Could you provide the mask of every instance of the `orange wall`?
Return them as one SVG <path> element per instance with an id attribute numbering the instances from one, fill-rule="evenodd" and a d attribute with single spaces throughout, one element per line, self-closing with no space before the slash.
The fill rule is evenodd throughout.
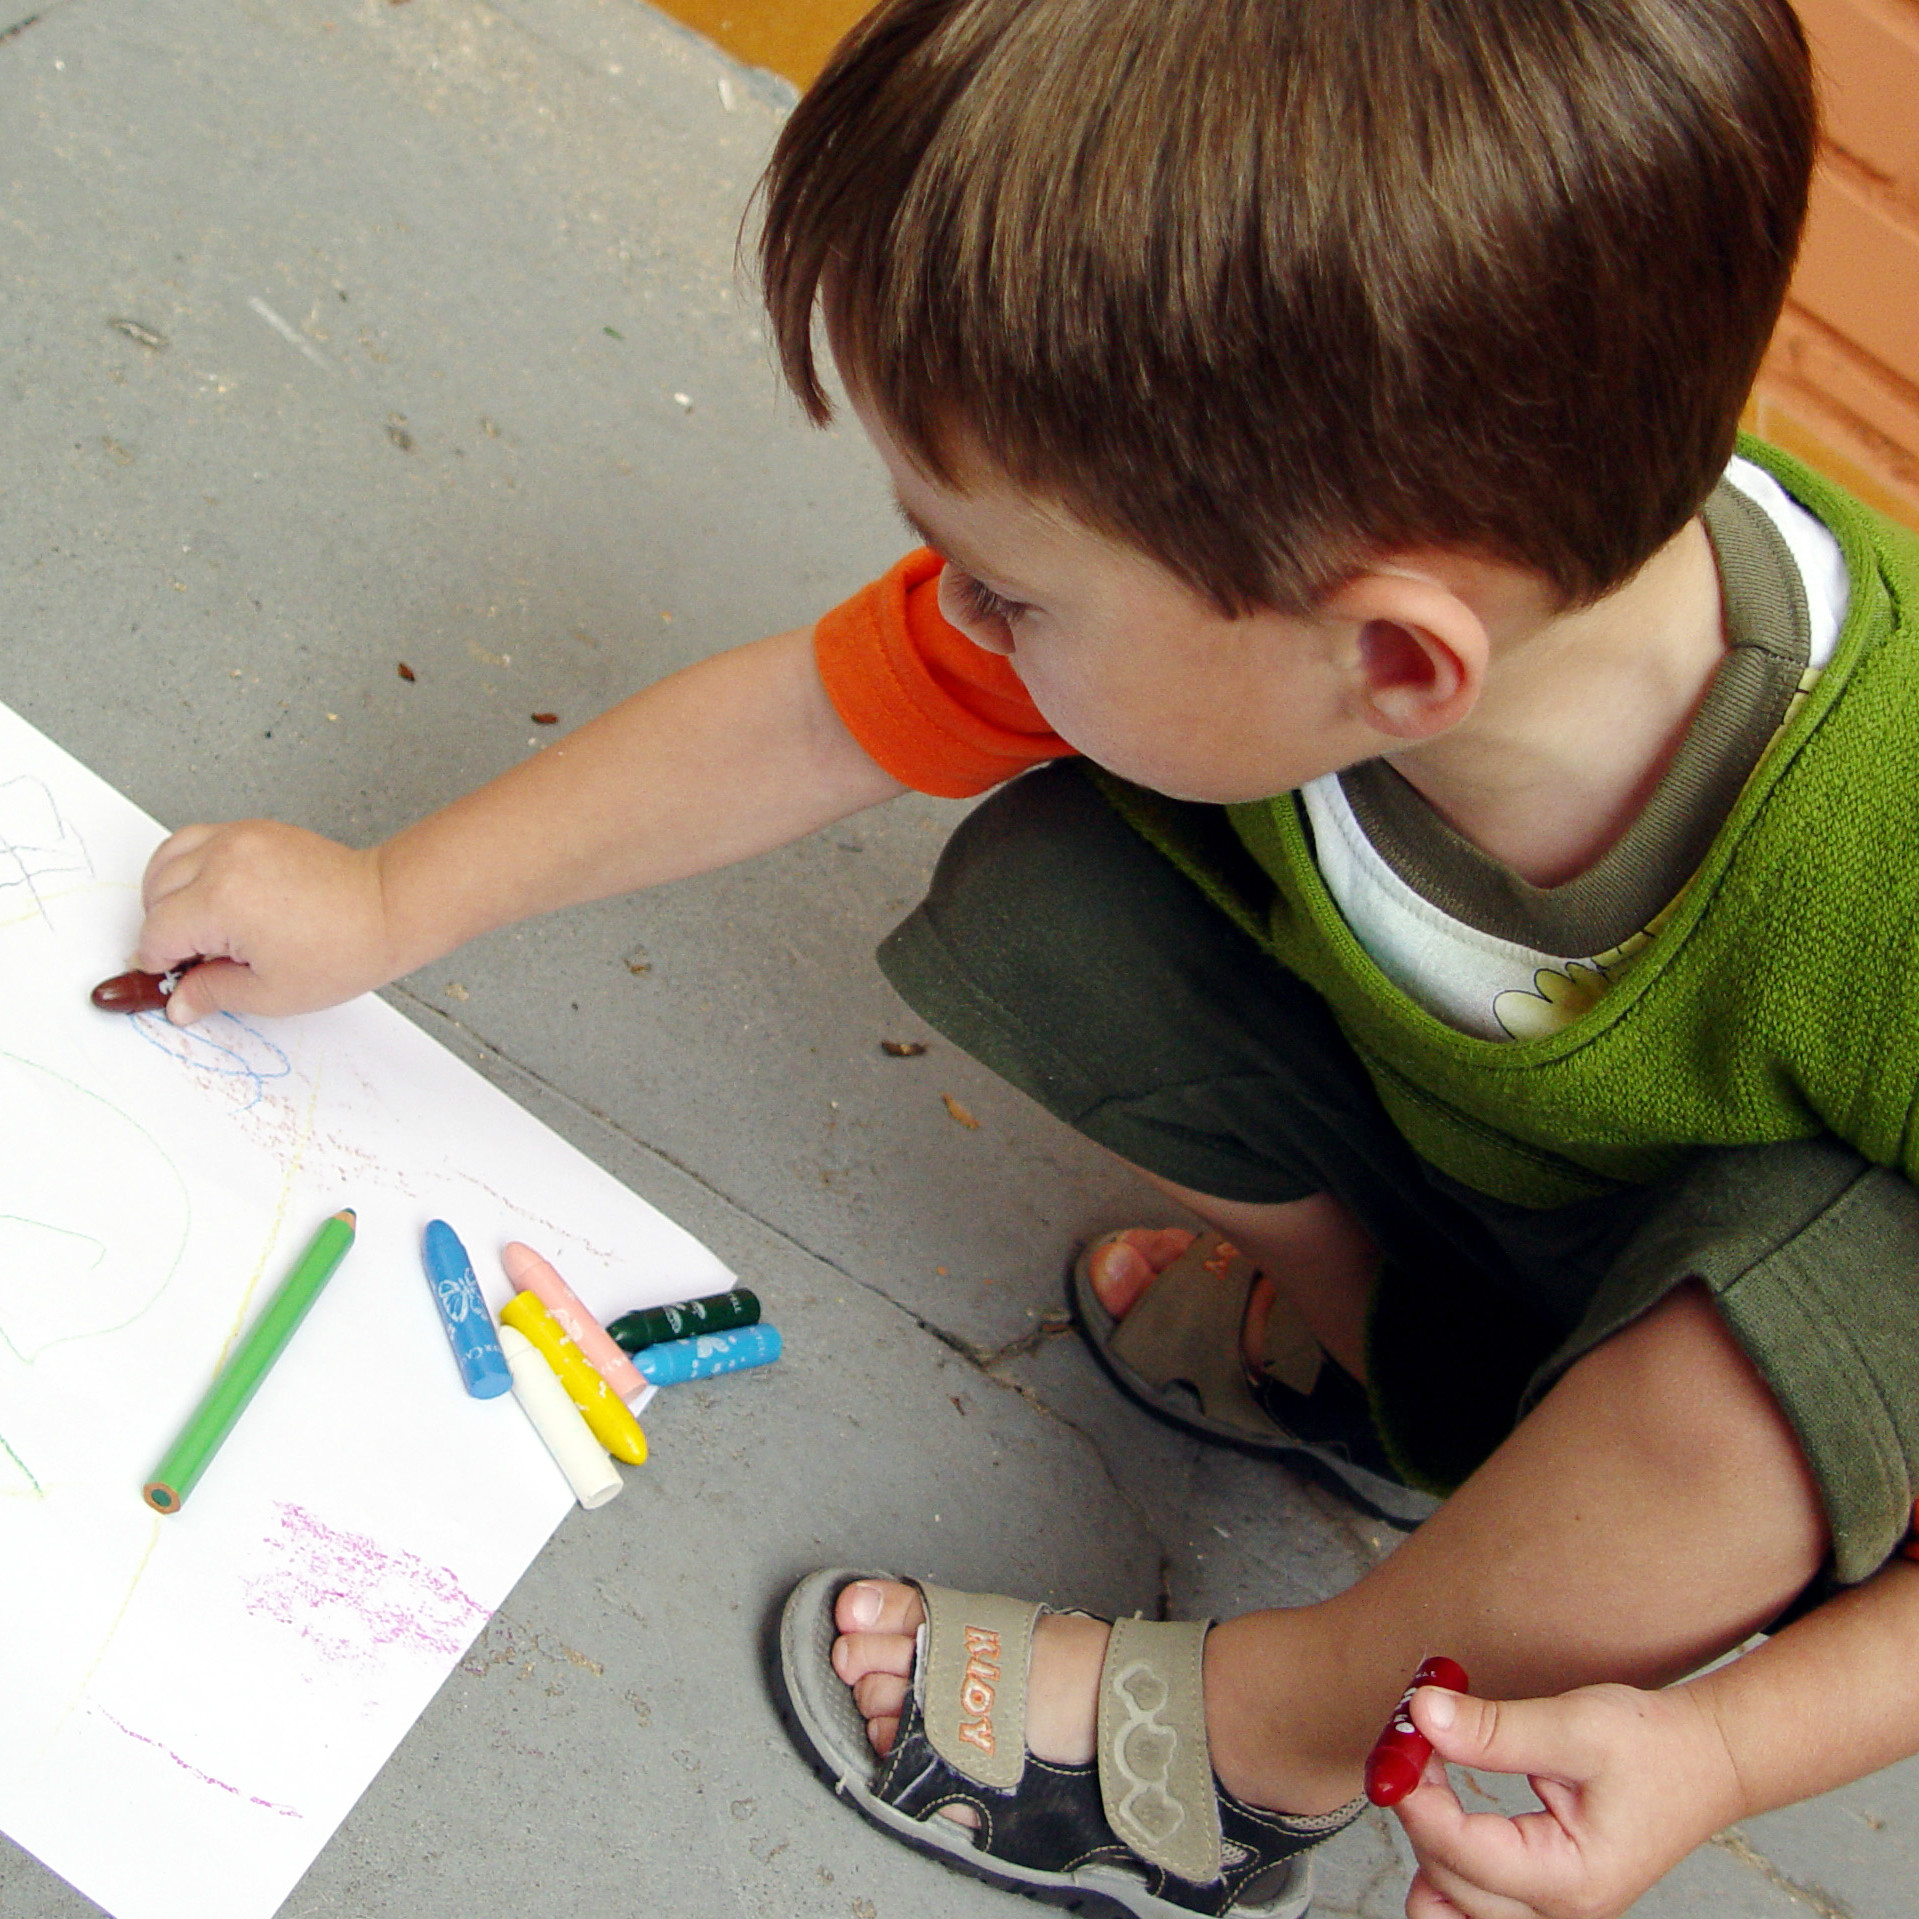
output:
<path id="1" fill-rule="evenodd" d="M 1801 264 L 1755 396 L 1751 418 L 1762 433 L 1796 450 L 1913 526 L 1919 526 L 1919 0 L 1797 0 L 1819 60 L 1826 137 Z"/>
<path id="2" fill-rule="evenodd" d="M 817 75 L 838 38 L 867 10 L 868 0 L 661 0 L 666 10 L 747 63 L 769 69 L 804 87 Z"/>

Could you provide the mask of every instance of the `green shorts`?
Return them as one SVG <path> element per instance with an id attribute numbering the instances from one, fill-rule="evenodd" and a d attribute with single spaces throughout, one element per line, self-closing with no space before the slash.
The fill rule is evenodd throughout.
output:
<path id="1" fill-rule="evenodd" d="M 928 1023 L 1081 1132 L 1164 1179 L 1227 1200 L 1276 1203 L 1328 1191 L 1360 1218 L 1385 1255 L 1371 1331 L 1370 1381 L 1383 1438 L 1409 1479 L 1443 1492 L 1470 1474 L 1565 1367 L 1688 1279 L 1702 1282 L 1797 1431 L 1822 1491 L 1834 1540 L 1832 1576 L 1851 1583 L 1875 1571 L 1909 1530 L 1919 1478 L 1919 1191 L 1834 1139 L 1701 1152 L 1673 1179 L 1540 1211 L 1480 1195 L 1420 1160 L 1392 1126 L 1327 1009 L 1118 817 L 1079 767 L 1062 762 L 1003 787 L 967 818 L 944 852 L 927 898 L 879 949 L 885 975 Z M 1215 809 L 1193 809 L 1224 861 L 1246 861 Z"/>

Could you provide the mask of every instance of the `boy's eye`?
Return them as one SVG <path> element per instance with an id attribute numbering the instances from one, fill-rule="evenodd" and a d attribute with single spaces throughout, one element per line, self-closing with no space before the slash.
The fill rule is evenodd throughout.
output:
<path id="1" fill-rule="evenodd" d="M 980 625 L 1003 624 L 1010 627 L 1030 610 L 1026 604 L 1007 599 L 948 562 L 947 575 L 952 585 L 957 609 L 965 618 Z"/>

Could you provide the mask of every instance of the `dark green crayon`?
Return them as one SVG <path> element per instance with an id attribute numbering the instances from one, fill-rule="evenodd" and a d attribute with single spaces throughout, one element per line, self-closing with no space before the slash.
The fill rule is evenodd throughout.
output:
<path id="1" fill-rule="evenodd" d="M 739 1289 L 667 1306 L 631 1312 L 611 1322 L 606 1329 L 615 1342 L 629 1354 L 663 1342 L 754 1325 L 761 1319 L 761 1304 L 750 1290 Z"/>

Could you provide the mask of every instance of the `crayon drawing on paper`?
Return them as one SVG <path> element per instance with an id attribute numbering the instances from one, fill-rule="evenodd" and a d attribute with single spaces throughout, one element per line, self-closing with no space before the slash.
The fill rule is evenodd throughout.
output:
<path id="1" fill-rule="evenodd" d="M 425 1222 L 444 1216 L 466 1241 L 494 1309 L 507 1297 L 497 1251 L 513 1238 L 538 1243 L 600 1314 L 721 1289 L 729 1279 L 714 1257 L 383 1004 L 372 999 L 303 1020 L 214 1019 L 193 1030 L 92 1008 L 88 989 L 127 965 L 139 922 L 139 876 L 162 830 L 91 773 L 0 707 L 0 987 L 10 1011 L 0 1054 L 0 1642 L 14 1647 L 0 1760 L 0 1828 L 118 1919 L 269 1919 L 570 1507 L 566 1487 L 510 1398 L 477 1402 L 463 1392 L 419 1260 Z M 140 1487 L 245 1326 L 323 1217 L 349 1204 L 360 1216 L 354 1247 L 180 1513 L 162 1518 L 142 1504 Z"/>

